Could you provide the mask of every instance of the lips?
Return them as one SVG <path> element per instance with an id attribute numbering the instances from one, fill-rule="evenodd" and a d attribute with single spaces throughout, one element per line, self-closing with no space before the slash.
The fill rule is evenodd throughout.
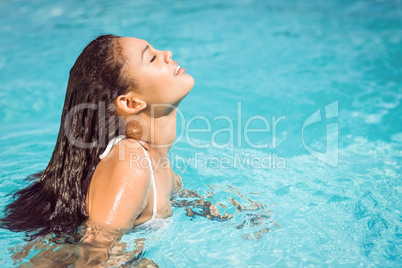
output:
<path id="1" fill-rule="evenodd" d="M 176 61 L 176 67 L 173 74 L 175 76 L 180 75 L 180 74 L 185 72 L 186 71 L 185 68 L 181 68 L 177 63 Z"/>
<path id="2" fill-rule="evenodd" d="M 174 72 L 174 75 L 175 77 L 180 69 L 180 67 L 181 66 L 177 65 Z"/>

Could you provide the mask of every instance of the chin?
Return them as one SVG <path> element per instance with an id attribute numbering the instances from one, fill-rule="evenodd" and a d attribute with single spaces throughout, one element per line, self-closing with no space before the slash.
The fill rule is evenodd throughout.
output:
<path id="1" fill-rule="evenodd" d="M 193 87 L 194 83 L 193 81 L 192 83 L 188 85 L 189 86 L 184 89 L 186 90 L 183 90 L 183 94 L 184 93 L 182 97 L 180 98 L 178 103 L 179 103 L 189 94 Z"/>
<path id="2" fill-rule="evenodd" d="M 194 78 L 190 75 L 188 75 L 189 80 L 188 83 L 188 89 L 189 87 L 188 91 L 191 91 L 192 87 L 193 89 L 194 83 Z"/>

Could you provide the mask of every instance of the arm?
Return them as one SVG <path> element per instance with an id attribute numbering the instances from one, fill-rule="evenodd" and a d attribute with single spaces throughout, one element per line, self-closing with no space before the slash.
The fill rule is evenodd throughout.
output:
<path id="1" fill-rule="evenodd" d="M 98 226 L 115 229 L 126 230 L 131 229 L 135 220 L 143 211 L 147 204 L 147 198 L 150 187 L 150 182 L 149 171 L 145 168 L 130 168 L 133 167 L 140 167 L 140 165 L 131 165 L 126 161 L 115 159 L 110 159 L 112 160 L 99 167 L 99 172 L 95 172 L 93 180 L 96 180 L 90 198 L 91 208 L 89 212 L 89 221 Z"/>
<path id="2" fill-rule="evenodd" d="M 85 266 L 93 260 L 102 260 L 101 264 L 108 259 L 110 250 L 120 239 L 125 232 L 133 227 L 133 223 L 143 211 L 147 204 L 146 200 L 150 186 L 149 170 L 133 163 L 115 158 L 113 158 L 99 165 L 99 170 L 96 170 L 92 179 L 96 180 L 90 201 L 91 203 L 91 209 L 89 213 L 89 217 L 86 223 L 83 237 L 79 244 L 83 246 L 80 251 L 82 265 Z"/>
<path id="3" fill-rule="evenodd" d="M 108 260 L 110 250 L 120 239 L 128 229 L 131 229 L 135 220 L 142 212 L 146 204 L 145 200 L 149 186 L 149 180 L 148 173 L 140 170 L 123 170 L 124 174 L 117 175 L 118 171 L 113 173 L 117 176 L 110 179 L 113 183 L 105 185 L 100 192 L 93 194 L 91 210 L 88 220 L 85 224 L 85 232 L 83 237 L 80 242 L 80 260 L 76 263 L 77 267 L 85 267 L 93 261 L 103 263 Z"/>

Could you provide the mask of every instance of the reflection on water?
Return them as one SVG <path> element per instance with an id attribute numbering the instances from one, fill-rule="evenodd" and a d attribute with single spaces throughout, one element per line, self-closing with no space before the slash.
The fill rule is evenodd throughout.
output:
<path id="1" fill-rule="evenodd" d="M 10 249 L 14 263 L 20 267 L 66 267 L 70 265 L 77 267 L 159 267 L 156 263 L 144 257 L 147 250 L 146 239 L 142 238 L 135 239 L 128 244 L 120 241 L 123 233 L 113 230 L 101 228 L 86 220 L 76 234 L 57 237 L 53 234 L 40 237 L 21 246 Z M 272 219 L 273 213 L 268 209 L 268 205 L 252 200 L 241 193 L 235 188 L 229 185 L 227 189 L 221 187 L 207 185 L 211 190 L 204 197 L 195 191 L 185 189 L 175 193 L 171 199 L 173 207 L 184 208 L 188 217 L 192 220 L 199 216 L 204 217 L 212 221 L 217 221 L 232 226 L 239 231 L 240 237 L 246 240 L 259 241 L 262 236 L 282 226 Z M 255 195 L 260 193 L 249 193 Z"/>
<path id="2" fill-rule="evenodd" d="M 204 217 L 212 221 L 219 221 L 224 222 L 229 221 L 228 225 L 233 225 L 236 229 L 245 231 L 241 236 L 244 240 L 250 240 L 259 241 L 263 235 L 274 230 L 273 228 L 281 228 L 280 224 L 276 222 L 272 219 L 272 212 L 268 209 L 268 205 L 254 201 L 240 193 L 240 191 L 227 184 L 228 190 L 218 186 L 208 186 L 211 190 L 218 189 L 218 191 L 207 191 L 208 194 L 205 197 L 200 195 L 195 191 L 191 191 L 186 189 L 174 194 L 172 204 L 173 206 L 185 208 L 187 216 L 192 218 L 192 219 L 198 216 Z M 223 198 L 228 200 L 227 205 L 223 201 L 219 202 L 213 198 L 217 195 L 222 196 L 222 191 L 228 193 Z M 233 194 L 237 195 L 238 200 L 228 195 Z M 218 206 L 225 210 L 221 213 Z M 258 193 L 250 193 L 253 194 L 260 194 Z M 247 203 L 242 205 L 243 202 Z M 251 232 L 250 230 L 255 230 Z"/>
<path id="3" fill-rule="evenodd" d="M 159 267 L 152 261 L 142 257 L 145 253 L 145 238 L 137 239 L 130 244 L 130 250 L 126 243 L 118 241 L 122 234 L 118 234 L 114 231 L 107 230 L 96 227 L 88 223 L 85 227 L 81 228 L 79 232 L 73 236 L 69 235 L 64 235 L 60 237 L 51 234 L 37 238 L 20 247 L 10 249 L 15 264 L 21 267 L 86 267 Z"/>

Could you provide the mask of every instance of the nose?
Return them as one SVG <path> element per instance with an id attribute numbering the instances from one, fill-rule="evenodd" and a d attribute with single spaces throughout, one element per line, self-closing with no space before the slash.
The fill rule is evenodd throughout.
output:
<path id="1" fill-rule="evenodd" d="M 171 60 L 172 62 L 172 52 L 170 51 L 164 51 L 164 59 L 166 63 L 170 63 Z"/>

